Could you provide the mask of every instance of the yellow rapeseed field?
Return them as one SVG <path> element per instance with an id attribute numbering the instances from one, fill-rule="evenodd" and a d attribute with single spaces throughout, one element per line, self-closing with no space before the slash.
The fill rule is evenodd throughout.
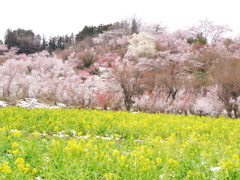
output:
<path id="1" fill-rule="evenodd" d="M 27 179 L 57 179 L 61 180 L 78 179 L 122 179 L 126 180 L 139 179 L 167 179 L 190 179 L 194 180 L 211 179 L 221 180 L 226 179 L 240 179 L 240 121 L 221 117 L 217 118 L 178 115 L 120 112 L 74 109 L 34 109 L 30 110 L 25 108 L 14 107 L 0 108 L 0 179 L 14 179 L 18 180 Z"/>

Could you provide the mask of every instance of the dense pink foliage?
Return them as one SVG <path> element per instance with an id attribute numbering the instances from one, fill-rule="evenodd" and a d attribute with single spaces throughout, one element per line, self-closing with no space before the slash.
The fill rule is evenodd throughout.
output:
<path id="1" fill-rule="evenodd" d="M 214 44 L 203 45 L 196 44 L 190 45 L 186 40 L 201 26 L 195 26 L 188 30 L 180 30 L 170 33 L 163 30 L 158 32 L 153 30 L 159 26 L 154 26 L 152 30 L 149 26 L 148 32 L 152 34 L 157 46 L 157 53 L 153 57 L 134 59 L 119 53 L 127 53 L 128 41 L 133 37 L 130 35 L 123 35 L 115 30 L 110 33 L 105 32 L 94 39 L 94 42 L 98 48 L 93 48 L 88 51 L 98 58 L 87 68 L 83 66 L 83 60 L 77 57 L 87 52 L 72 52 L 70 56 L 65 60 L 59 58 L 55 55 L 44 51 L 40 53 L 27 55 L 23 54 L 16 55 L 18 48 L 13 48 L 9 50 L 4 45 L 0 45 L 0 57 L 7 60 L 0 65 L 0 95 L 4 97 L 13 97 L 22 98 L 31 97 L 78 106 L 83 107 L 108 109 L 110 108 L 115 110 L 124 109 L 125 98 L 129 95 L 129 101 L 132 110 L 141 111 L 145 111 L 151 113 L 159 112 L 163 113 L 194 114 L 210 116 L 216 117 L 222 115 L 226 115 L 226 110 L 218 95 L 221 90 L 216 84 L 205 84 L 200 87 L 196 82 L 196 74 L 193 73 L 194 70 L 205 73 L 205 70 L 215 65 L 205 61 L 201 57 L 213 58 L 217 61 L 224 57 L 232 56 L 236 58 L 240 58 L 240 42 L 232 40 L 226 46 L 226 40 L 220 37 L 216 37 L 217 30 L 208 32 L 209 38 L 211 37 Z M 108 48 L 109 53 L 101 53 L 101 47 Z M 218 54 L 217 58 L 211 54 Z M 223 29 L 223 26 L 217 28 Z"/>

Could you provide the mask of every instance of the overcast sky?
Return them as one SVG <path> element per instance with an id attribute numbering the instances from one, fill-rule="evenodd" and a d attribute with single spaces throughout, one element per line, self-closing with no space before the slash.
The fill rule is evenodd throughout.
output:
<path id="1" fill-rule="evenodd" d="M 4 41 L 4 34 L 8 28 L 15 30 L 19 28 L 31 30 L 36 34 L 45 35 L 45 37 L 70 34 L 72 33 L 77 34 L 86 25 L 92 25 L 97 26 L 101 24 L 106 24 L 115 22 L 131 16 L 134 14 L 142 19 L 142 21 L 150 23 L 152 22 L 161 23 L 169 28 L 170 31 L 196 24 L 199 20 L 208 19 L 212 21 L 216 24 L 223 25 L 228 24 L 235 34 L 240 33 L 239 6 L 239 0 L 153 0 L 0 0 L 0 11 L 1 15 L 0 28 L 0 39 Z"/>

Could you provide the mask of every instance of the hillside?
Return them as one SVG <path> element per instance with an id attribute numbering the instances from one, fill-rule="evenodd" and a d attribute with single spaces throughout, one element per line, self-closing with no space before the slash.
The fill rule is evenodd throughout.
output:
<path id="1" fill-rule="evenodd" d="M 224 34 L 230 30 L 226 26 L 216 25 L 209 21 L 200 21 L 198 24 L 188 29 L 170 32 L 158 25 L 147 26 L 133 29 L 134 25 L 124 29 L 122 25 L 109 26 L 104 30 L 87 36 L 81 30 L 79 41 L 66 48 L 49 52 L 45 50 L 31 54 L 18 54 L 22 50 L 15 47 L 9 48 L 4 45 L 0 45 L 0 75 L 1 79 L 0 86 L 0 93 L 1 99 L 15 98 L 19 99 L 34 98 L 44 101 L 50 101 L 54 104 L 62 103 L 68 106 L 77 106 L 81 108 L 142 111 L 150 113 L 196 114 L 202 116 L 227 116 L 233 118 L 239 118 L 240 72 L 240 58 L 239 39 L 224 38 Z"/>

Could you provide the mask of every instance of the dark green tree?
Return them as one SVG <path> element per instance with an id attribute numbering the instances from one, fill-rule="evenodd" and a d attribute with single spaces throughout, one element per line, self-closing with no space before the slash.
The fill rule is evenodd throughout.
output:
<path id="1" fill-rule="evenodd" d="M 65 47 L 65 41 L 63 36 L 58 36 L 57 39 L 57 48 L 61 49 L 62 51 Z"/>
<path id="2" fill-rule="evenodd" d="M 25 53 L 25 54 L 29 54 L 37 52 L 41 50 L 41 36 L 39 35 L 35 35 L 33 31 L 32 30 L 28 30 L 20 29 L 20 28 L 18 29 L 13 31 L 10 29 L 7 30 L 5 34 L 5 43 L 8 47 L 9 49 L 12 47 L 18 47 L 19 49 L 18 54 Z"/>
<path id="3" fill-rule="evenodd" d="M 46 47 L 47 49 L 48 44 L 44 35 L 43 35 L 41 47 L 41 50 L 46 50 Z"/>
<path id="4" fill-rule="evenodd" d="M 69 40 L 70 44 L 74 44 L 75 42 L 75 34 L 74 36 L 73 32 L 69 38 L 71 38 Z"/>
<path id="5" fill-rule="evenodd" d="M 5 34 L 5 42 L 4 43 L 8 46 L 9 50 L 11 47 L 18 46 L 19 45 L 17 41 L 17 38 L 13 31 L 11 29 L 7 29 L 6 33 Z"/>
<path id="6" fill-rule="evenodd" d="M 88 37 L 93 37 L 98 34 L 103 33 L 105 31 L 110 30 L 108 29 L 112 26 L 111 24 L 105 25 L 102 24 L 97 27 L 95 26 L 85 26 L 76 36 L 76 41 L 81 41 Z"/>
<path id="7" fill-rule="evenodd" d="M 88 37 L 90 37 L 94 35 L 96 28 L 97 27 L 91 26 L 86 26 L 82 29 L 83 30 L 79 32 L 76 36 L 76 41 L 81 41 Z"/>
<path id="8" fill-rule="evenodd" d="M 131 34 L 138 33 L 138 27 L 137 22 L 135 18 L 133 18 L 132 21 L 131 30 Z"/>
<path id="9" fill-rule="evenodd" d="M 203 37 L 194 38 L 192 37 L 190 38 L 188 38 L 187 41 L 189 44 L 197 43 L 198 41 L 198 43 L 207 44 L 207 39 Z"/>
<path id="10" fill-rule="evenodd" d="M 50 52 L 52 52 L 57 49 L 57 41 L 56 37 L 50 37 L 49 41 L 48 50 Z"/>

